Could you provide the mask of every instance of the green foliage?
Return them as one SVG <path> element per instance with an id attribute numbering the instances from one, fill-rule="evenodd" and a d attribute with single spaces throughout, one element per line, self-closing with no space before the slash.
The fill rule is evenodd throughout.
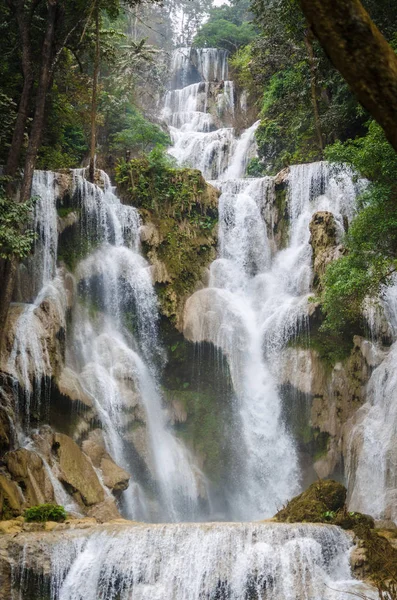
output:
<path id="1" fill-rule="evenodd" d="M 30 522 L 44 522 L 49 521 L 62 522 L 66 520 L 67 514 L 64 507 L 60 505 L 50 504 L 41 504 L 27 509 L 24 511 L 24 515 L 25 521 Z"/>
<path id="2" fill-rule="evenodd" d="M 234 53 L 237 49 L 250 43 L 256 34 L 253 25 L 249 23 L 244 23 L 237 25 L 222 18 L 214 19 L 209 21 L 201 27 L 194 40 L 195 47 L 210 47 L 223 48 Z"/>
<path id="3" fill-rule="evenodd" d="M 193 41 L 193 45 L 197 47 L 208 47 L 223 48 L 234 54 L 240 48 L 248 44 L 253 40 L 257 33 L 256 29 L 251 22 L 252 18 L 250 10 L 250 2 L 247 0 L 234 0 L 230 4 L 226 4 L 219 7 L 213 7 L 210 11 L 208 20 L 200 27 Z"/>
<path id="4" fill-rule="evenodd" d="M 14 257 L 22 259 L 30 254 L 36 235 L 34 231 L 30 228 L 28 224 L 31 219 L 35 201 L 34 197 L 24 204 L 16 202 L 8 197 L 5 192 L 6 178 L 1 178 L 0 183 L 0 258 L 7 259 Z"/>
<path id="5" fill-rule="evenodd" d="M 279 0 L 273 3 L 266 0 L 252 0 L 252 7 L 260 34 L 251 45 L 249 58 L 246 62 L 245 73 L 250 73 L 252 86 L 256 91 L 256 96 L 263 94 L 262 108 L 260 114 L 261 124 L 256 133 L 260 158 L 267 164 L 269 174 L 273 174 L 285 166 L 294 163 L 306 162 L 322 159 L 322 150 L 318 140 L 318 127 L 321 131 L 323 147 L 339 138 L 343 140 L 360 133 L 364 117 L 349 89 L 339 74 L 333 67 L 317 42 L 310 36 L 297 0 Z M 319 116 L 317 125 L 315 119 L 315 107 Z"/>
<path id="6" fill-rule="evenodd" d="M 124 121 L 121 126 L 123 128 L 115 134 L 111 135 L 111 139 L 110 150 L 124 154 L 127 150 L 131 151 L 133 154 L 137 152 L 146 152 L 155 146 L 164 147 L 170 145 L 171 141 L 168 135 L 157 125 L 150 122 L 138 111 L 132 107 L 128 107 Z"/>
<path id="7" fill-rule="evenodd" d="M 173 159 L 161 147 L 157 147 L 147 155 L 127 161 L 121 160 L 116 169 L 116 180 L 125 201 L 139 208 L 145 220 L 154 223 L 159 234 L 159 242 L 153 242 L 154 246 L 147 245 L 147 251 L 153 253 L 156 259 L 165 265 L 170 281 L 156 286 L 162 313 L 175 321 L 179 304 L 186 295 L 191 293 L 200 277 L 202 269 L 209 264 L 214 257 L 214 249 L 216 241 L 214 233 L 217 220 L 217 192 L 208 187 L 199 170 L 175 168 Z"/>
<path id="8" fill-rule="evenodd" d="M 343 144 L 338 142 L 327 150 L 327 159 L 348 163 L 371 181 L 359 200 L 359 212 L 353 221 L 345 240 L 347 254 L 329 265 L 324 276 L 323 284 L 324 288 L 322 299 L 326 320 L 323 327 L 329 330 L 341 331 L 360 319 L 364 299 L 368 296 L 375 296 L 380 292 L 383 285 L 390 283 L 397 266 L 397 181 L 395 177 L 397 170 L 397 155 L 387 141 L 381 128 L 376 123 L 370 122 L 366 136 Z"/>

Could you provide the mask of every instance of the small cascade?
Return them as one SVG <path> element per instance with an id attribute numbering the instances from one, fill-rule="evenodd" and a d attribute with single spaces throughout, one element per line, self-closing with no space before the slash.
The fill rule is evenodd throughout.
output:
<path id="1" fill-rule="evenodd" d="M 35 171 L 32 183 L 32 195 L 36 200 L 34 212 L 34 228 L 37 233 L 37 237 L 34 249 L 34 256 L 32 262 L 32 277 L 36 287 L 36 294 L 54 277 L 56 268 L 58 238 L 57 215 L 55 200 L 57 196 L 57 186 L 54 173 L 49 171 Z"/>
<path id="2" fill-rule="evenodd" d="M 50 357 L 51 348 L 49 347 L 46 332 L 51 320 L 63 328 L 65 321 L 66 302 L 61 271 L 56 271 L 58 236 L 58 220 L 56 208 L 56 200 L 58 191 L 54 172 L 46 171 L 35 171 L 32 183 L 32 195 L 35 199 L 34 218 L 33 226 L 37 236 L 34 247 L 33 257 L 28 260 L 28 268 L 35 298 L 33 303 L 21 305 L 21 313 L 15 324 L 13 347 L 8 360 L 8 370 L 15 380 L 15 397 L 17 406 L 24 413 L 28 427 L 32 399 L 36 398 L 35 409 L 40 415 L 41 410 L 40 405 L 44 395 L 48 405 L 48 385 L 51 374 Z M 19 406 L 22 399 L 23 406 Z M 44 306 L 44 311 L 39 309 Z"/>
<path id="3" fill-rule="evenodd" d="M 180 164 L 200 169 L 207 179 L 222 179 L 243 176 L 248 158 L 253 155 L 255 146 L 254 135 L 257 124 L 242 134 L 241 139 L 237 139 L 233 127 L 236 115 L 236 93 L 234 82 L 228 79 L 227 51 L 208 48 L 200 49 L 181 48 L 174 51 L 171 68 L 172 73 L 170 90 L 166 93 L 162 115 L 169 126 L 173 145 L 170 152 Z"/>
<path id="4" fill-rule="evenodd" d="M 350 537 L 340 529 L 333 526 L 264 524 L 210 524 L 186 524 L 149 526 L 105 526 L 94 532 L 66 532 L 54 543 L 41 541 L 41 554 L 51 565 L 51 597 L 55 600 L 125 600 L 132 598 L 139 600 L 204 600 L 210 598 L 237 600 L 244 598 L 315 600 L 347 600 L 352 594 L 365 593 L 368 598 L 374 597 L 368 587 L 351 579 L 349 567 Z M 34 547 L 27 544 L 23 551 L 19 571 L 14 576 L 14 581 L 23 580 L 29 575 L 24 570 L 34 559 Z"/>
<path id="5" fill-rule="evenodd" d="M 397 285 L 395 281 L 392 286 L 383 290 L 382 299 L 378 304 L 378 313 L 381 312 L 391 331 L 394 342 L 383 361 L 374 371 L 367 386 L 367 402 L 358 411 L 354 418 L 354 423 L 348 438 L 346 469 L 349 493 L 349 509 L 371 514 L 374 518 L 391 520 L 397 522 L 397 450 L 395 440 L 397 424 L 397 407 L 396 403 L 397 383 L 396 361 L 397 357 Z"/>

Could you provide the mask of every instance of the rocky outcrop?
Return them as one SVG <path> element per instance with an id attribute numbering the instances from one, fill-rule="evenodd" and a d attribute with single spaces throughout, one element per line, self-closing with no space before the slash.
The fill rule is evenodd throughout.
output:
<path id="1" fill-rule="evenodd" d="M 24 495 L 24 503 L 27 507 L 45 503 L 51 503 L 55 500 L 53 487 L 49 476 L 42 459 L 37 453 L 23 448 L 17 450 L 6 454 L 4 460 L 8 470 L 15 482 L 17 482 Z"/>
<path id="2" fill-rule="evenodd" d="M 53 447 L 59 462 L 60 472 L 59 478 L 66 486 L 79 504 L 85 506 L 90 506 L 104 502 L 104 492 L 97 475 L 91 463 L 78 446 L 72 439 L 63 434 L 56 433 L 54 436 Z"/>
<path id="3" fill-rule="evenodd" d="M 337 230 L 335 220 L 333 214 L 329 212 L 323 211 L 314 214 L 310 223 L 309 227 L 311 235 L 310 241 L 313 251 L 313 268 L 314 276 L 313 285 L 320 292 L 322 287 L 321 281 L 328 264 L 343 255 L 344 250 L 337 240 Z"/>
<path id="4" fill-rule="evenodd" d="M 279 511 L 275 517 L 278 521 L 294 523 L 295 522 L 327 522 L 327 513 L 335 513 L 344 508 L 346 497 L 346 490 L 344 486 L 336 481 L 328 480 L 320 480 L 309 487 L 306 491 L 290 500 L 285 508 Z"/>
<path id="5" fill-rule="evenodd" d="M 3 473 L 0 473 L 0 519 L 8 519 L 12 517 L 20 515 L 24 501 L 23 495 L 18 485 L 12 481 L 10 477 Z"/>
<path id="6" fill-rule="evenodd" d="M 373 369 L 383 358 L 381 351 L 370 342 L 359 336 L 355 336 L 352 350 L 343 361 L 337 361 L 333 364 L 324 360 L 319 351 L 313 348 L 293 347 L 288 348 L 283 352 L 279 374 L 279 381 L 283 386 L 287 386 L 286 401 L 290 402 L 294 392 L 302 395 L 302 404 L 309 407 L 307 427 L 301 432 L 305 442 L 323 434 L 327 435 L 325 446 L 317 446 L 314 456 L 314 470 L 317 476 L 322 478 L 331 476 L 341 464 L 346 450 L 344 440 L 349 434 L 347 426 L 353 416 L 365 401 L 365 387 Z M 310 342 L 315 346 L 315 339 Z"/>
<path id="7" fill-rule="evenodd" d="M 104 447 L 104 442 L 101 430 L 94 430 L 90 434 L 88 439 L 82 443 L 83 452 L 91 459 L 92 464 L 102 472 L 102 478 L 104 485 L 110 489 L 114 494 L 118 495 L 128 487 L 130 478 L 130 474 L 115 463 Z"/>

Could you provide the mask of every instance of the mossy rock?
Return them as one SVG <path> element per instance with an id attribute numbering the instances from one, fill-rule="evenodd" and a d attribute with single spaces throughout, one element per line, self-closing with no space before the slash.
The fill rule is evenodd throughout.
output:
<path id="1" fill-rule="evenodd" d="M 337 513 L 333 521 L 332 520 L 333 524 L 338 525 L 344 529 L 350 530 L 354 530 L 358 527 L 364 527 L 368 529 L 373 529 L 375 524 L 373 518 L 369 515 L 364 514 L 356 512 L 349 512 L 342 510 Z"/>
<path id="2" fill-rule="evenodd" d="M 311 522 L 315 523 L 320 522 L 329 522 L 329 516 L 344 508 L 346 497 L 346 488 L 341 484 L 332 480 L 321 480 L 314 483 L 303 493 L 289 501 L 286 507 L 279 511 L 275 516 L 278 521 L 287 522 Z"/>

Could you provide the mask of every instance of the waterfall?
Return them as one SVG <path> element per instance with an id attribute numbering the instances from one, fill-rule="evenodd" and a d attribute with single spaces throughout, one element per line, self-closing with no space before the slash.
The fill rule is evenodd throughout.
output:
<path id="1" fill-rule="evenodd" d="M 75 307 L 71 340 L 74 361 L 72 366 L 79 374 L 84 388 L 92 397 L 103 425 L 106 447 L 118 464 L 132 474 L 132 485 L 123 495 L 128 517 L 172 521 L 195 519 L 200 494 L 199 485 L 201 475 L 188 451 L 179 443 L 168 428 L 158 384 L 156 360 L 161 362 L 162 352 L 157 337 L 158 310 L 149 265 L 139 252 L 139 235 L 140 219 L 136 208 L 123 205 L 115 195 L 107 176 L 103 173 L 104 189 L 87 181 L 79 172 L 74 172 L 76 193 L 83 210 L 85 234 L 93 236 L 103 243 L 78 265 L 76 276 L 84 303 Z M 142 408 L 146 425 L 148 463 L 151 465 L 158 505 L 154 512 L 148 497 L 137 478 L 132 457 L 125 440 L 131 423 L 127 415 L 138 403 Z M 87 303 L 94 303 L 97 315 L 91 316 Z M 125 321 L 128 314 L 133 315 L 133 321 Z"/>
<path id="2" fill-rule="evenodd" d="M 392 333 L 394 341 L 385 358 L 374 371 L 367 386 L 367 402 L 362 406 L 354 417 L 353 425 L 347 439 L 347 451 L 346 470 L 348 482 L 350 509 L 370 514 L 376 518 L 397 521 L 397 450 L 395 439 L 397 424 L 397 406 L 396 402 L 397 382 L 396 362 L 397 358 L 397 285 L 394 279 L 394 285 L 383 290 L 378 309 L 386 318 Z"/>
<path id="3" fill-rule="evenodd" d="M 243 179 L 247 163 L 255 150 L 255 132 L 259 123 L 255 123 L 236 138 L 233 127 L 224 127 L 221 119 L 218 128 L 206 132 L 202 126 L 209 113 L 214 122 L 217 109 L 211 103 L 214 81 L 209 81 L 209 74 L 222 71 L 223 53 L 218 55 L 219 66 L 199 70 L 201 81 L 193 83 L 187 78 L 188 86 L 166 93 L 164 114 L 169 120 L 174 145 L 170 150 L 180 163 L 200 169 L 221 191 L 219 206 L 219 257 L 211 264 L 209 285 L 188 299 L 185 310 L 184 329 L 186 337 L 195 342 L 208 341 L 223 351 L 228 360 L 235 393 L 235 408 L 236 412 L 234 462 L 229 488 L 225 493 L 229 507 L 227 511 L 233 519 L 254 519 L 273 515 L 279 507 L 300 490 L 300 469 L 294 442 L 282 418 L 282 406 L 278 388 L 279 355 L 289 340 L 308 325 L 308 300 L 311 291 L 312 273 L 309 222 L 316 211 L 329 211 L 334 214 L 338 237 L 343 236 L 345 223 L 354 215 L 356 197 L 361 185 L 347 168 L 335 169 L 325 162 L 290 167 L 287 183 L 286 217 L 289 222 L 289 240 L 286 248 L 280 250 L 272 237 L 274 228 L 275 182 L 273 178 Z M 196 57 L 184 49 L 183 66 L 180 57 L 174 60 L 174 69 L 191 74 Z M 236 106 L 230 85 L 225 80 L 223 88 L 233 99 L 233 113 Z M 208 52 L 208 60 L 215 61 L 215 52 Z M 183 80 L 174 73 L 172 82 Z M 170 121 L 170 106 L 174 111 Z M 192 115 L 189 124 L 186 115 Z"/>
<path id="4" fill-rule="evenodd" d="M 100 173 L 101 185 L 91 184 L 85 177 L 85 169 L 78 169 L 72 172 L 74 189 L 73 198 L 80 211 L 80 234 L 88 245 L 88 255 L 78 263 L 75 273 L 77 300 L 73 305 L 66 340 L 66 366 L 75 373 L 83 389 L 92 399 L 102 426 L 106 448 L 116 462 L 131 474 L 131 486 L 123 493 L 122 502 L 126 515 L 133 519 L 163 521 L 193 520 L 198 517 L 198 506 L 206 498 L 206 482 L 190 453 L 175 437 L 169 427 L 158 382 L 158 369 L 163 361 L 163 352 L 157 337 L 158 310 L 149 265 L 140 253 L 140 216 L 135 208 L 122 205 L 105 173 Z M 51 379 L 54 375 L 51 355 L 53 351 L 47 331 L 50 319 L 65 331 L 67 296 L 62 268 L 56 271 L 58 228 L 56 202 L 58 193 L 54 173 L 35 172 L 33 190 L 37 198 L 34 220 L 38 235 L 32 266 L 37 280 L 42 286 L 34 302 L 23 306 L 15 325 L 14 342 L 8 361 L 8 370 L 16 382 L 16 401 L 23 390 L 25 429 L 29 430 L 32 401 L 38 415 L 42 396 L 49 405 Z M 144 485 L 131 448 L 130 429 L 134 426 L 129 414 L 137 409 L 145 426 L 145 438 L 142 442 L 150 470 Z"/>
<path id="5" fill-rule="evenodd" d="M 374 597 L 366 586 L 351 579 L 349 567 L 349 553 L 352 543 L 348 535 L 337 527 L 316 525 L 237 524 L 186 524 L 147 526 L 105 526 L 94 532 L 65 532 L 56 540 L 41 540 L 41 551 L 44 561 L 49 559 L 51 566 L 51 598 L 62 600 L 125 600 L 132 598 L 140 600 L 200 600 L 215 598 L 226 600 L 239 600 L 243 598 L 327 600 L 347 600 L 352 593 L 366 592 L 369 598 Z M 24 566 L 34 559 L 34 547 L 26 545 L 21 558 L 20 573 L 22 581 L 24 576 Z"/>

